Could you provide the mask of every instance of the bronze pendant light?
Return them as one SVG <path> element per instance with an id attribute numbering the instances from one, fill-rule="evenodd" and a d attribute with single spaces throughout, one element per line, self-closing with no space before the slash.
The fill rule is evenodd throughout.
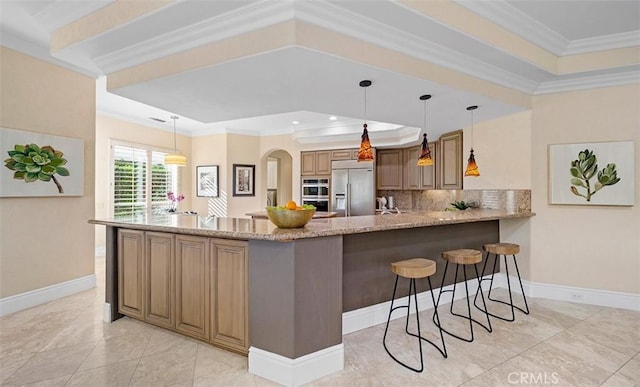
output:
<path id="1" fill-rule="evenodd" d="M 369 80 L 364 80 L 359 83 L 360 87 L 364 88 L 364 119 L 363 132 L 361 138 L 361 142 L 360 147 L 358 153 L 357 161 L 374 161 L 373 151 L 370 142 L 367 129 L 366 118 L 366 88 L 370 86 L 373 83 Z"/>
<path id="2" fill-rule="evenodd" d="M 423 95 L 418 98 L 424 102 L 424 118 L 423 129 L 425 132 L 423 135 L 421 153 L 417 162 L 417 166 L 430 166 L 434 164 L 428 142 L 426 130 L 426 101 L 431 98 L 431 95 Z"/>
<path id="3" fill-rule="evenodd" d="M 468 164 L 465 172 L 465 176 L 477 177 L 480 176 L 479 170 L 475 160 L 473 146 L 473 111 L 479 107 L 477 106 L 470 106 L 465 109 L 471 112 L 471 132 L 470 130 L 471 138 L 471 145 L 470 154 L 468 160 Z"/>

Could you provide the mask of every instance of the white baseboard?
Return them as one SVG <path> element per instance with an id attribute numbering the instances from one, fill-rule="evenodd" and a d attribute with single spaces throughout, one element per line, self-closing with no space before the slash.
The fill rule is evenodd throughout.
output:
<path id="1" fill-rule="evenodd" d="M 527 297 L 540 298 L 602 306 L 619 308 L 640 311 L 640 294 L 635 294 L 549 284 L 539 283 L 523 280 L 523 288 Z M 343 334 L 347 334 L 386 322 L 391 303 L 390 301 L 343 313 Z M 430 295 L 427 291 L 417 295 L 420 312 L 434 307 Z M 507 288 L 507 276 L 503 273 L 496 273 L 494 279 L 494 287 Z M 522 293 L 516 277 L 510 276 L 511 288 L 513 292 Z M 462 281 L 456 288 L 456 300 L 463 298 L 465 293 Z M 467 281 L 470 294 L 475 294 L 478 282 L 474 279 Z M 441 305 L 451 302 L 451 293 L 445 293 L 440 301 Z M 407 296 L 395 300 L 394 305 L 407 305 Z M 397 312 L 392 316 L 392 320 L 406 316 L 404 312 Z M 482 285 L 486 292 L 489 282 L 485 281 Z M 440 288 L 433 288 L 434 294 L 436 298 Z M 444 290 L 453 289 L 452 285 L 444 286 Z M 411 313 L 415 313 L 415 306 L 412 301 Z"/>
<path id="2" fill-rule="evenodd" d="M 96 246 L 95 249 L 95 256 L 98 257 L 102 257 L 106 255 L 106 246 L 104 245 L 100 246 Z"/>
<path id="3" fill-rule="evenodd" d="M 391 301 L 386 302 L 351 311 L 343 313 L 343 335 L 386 322 L 388 317 Z M 433 308 L 433 301 L 428 290 L 417 295 L 418 300 L 419 310 L 422 311 Z M 463 299 L 465 295 L 464 282 L 459 282 L 456 287 L 455 300 Z M 469 291 L 470 295 L 474 295 L 478 286 L 477 280 L 475 278 L 467 281 Z M 452 292 L 442 293 L 440 304 L 450 303 L 452 299 Z M 408 296 L 394 300 L 394 307 L 398 305 L 406 305 L 408 301 Z M 402 312 L 395 312 L 392 316 L 392 320 L 406 316 L 406 309 Z M 440 288 L 434 288 L 433 292 L 436 302 Z M 410 313 L 415 313 L 415 304 L 412 299 Z M 446 285 L 443 290 L 449 290 L 453 289 L 453 285 Z"/>
<path id="4" fill-rule="evenodd" d="M 640 294 L 636 294 L 594 289 L 583 288 L 531 282 L 523 280 L 523 285 L 527 296 L 538 298 L 543 298 L 562 301 L 617 308 L 640 311 Z"/>
<path id="5" fill-rule="evenodd" d="M 96 278 L 95 273 L 87 276 L 82 277 L 42 288 L 11 296 L 0 299 L 0 316 L 2 316 L 38 305 L 77 293 L 96 287 Z"/>
<path id="6" fill-rule="evenodd" d="M 312 381 L 329 374 L 340 371 L 344 368 L 344 346 L 342 343 L 295 359 L 292 359 L 254 347 L 250 347 L 248 357 L 248 364 L 249 372 L 285 386 L 299 386 Z"/>
<path id="7" fill-rule="evenodd" d="M 110 323 L 114 320 L 112 320 L 111 309 L 111 304 L 110 304 L 106 302 L 103 305 L 103 321 L 106 322 Z"/>

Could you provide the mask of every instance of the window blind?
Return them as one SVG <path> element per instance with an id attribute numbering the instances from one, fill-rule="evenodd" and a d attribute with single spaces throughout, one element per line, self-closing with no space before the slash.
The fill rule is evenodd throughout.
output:
<path id="1" fill-rule="evenodd" d="M 164 152 L 155 151 L 139 147 L 122 145 L 112 145 L 113 172 L 112 178 L 113 196 L 113 217 L 132 216 L 145 213 L 149 208 L 153 211 L 163 211 L 168 207 L 167 192 L 174 191 L 177 184 L 176 170 L 164 165 Z"/>

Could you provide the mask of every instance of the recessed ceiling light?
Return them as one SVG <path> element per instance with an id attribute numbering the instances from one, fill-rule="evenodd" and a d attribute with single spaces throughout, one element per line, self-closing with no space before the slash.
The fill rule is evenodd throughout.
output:
<path id="1" fill-rule="evenodd" d="M 337 117 L 333 115 L 328 118 L 333 121 L 338 119 L 337 118 Z"/>
<path id="2" fill-rule="evenodd" d="M 299 124 L 299 121 L 292 121 L 292 124 L 295 125 Z"/>

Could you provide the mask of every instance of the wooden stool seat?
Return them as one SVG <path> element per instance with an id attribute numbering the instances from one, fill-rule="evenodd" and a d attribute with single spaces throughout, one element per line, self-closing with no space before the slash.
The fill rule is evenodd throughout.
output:
<path id="1" fill-rule="evenodd" d="M 433 275 L 436 271 L 436 263 L 431 260 L 423 258 L 414 258 L 406 260 L 391 263 L 391 268 L 392 272 L 405 278 L 424 278 Z"/>
<path id="2" fill-rule="evenodd" d="M 478 263 L 482 261 L 482 252 L 478 250 L 470 249 L 459 249 L 455 250 L 446 251 L 441 253 L 442 258 L 447 261 L 452 263 L 465 265 L 470 264 L 474 264 Z"/>
<path id="3" fill-rule="evenodd" d="M 518 244 L 508 243 L 493 243 L 491 244 L 485 244 L 482 249 L 487 252 L 492 254 L 505 255 L 514 255 L 519 253 L 520 247 Z"/>

